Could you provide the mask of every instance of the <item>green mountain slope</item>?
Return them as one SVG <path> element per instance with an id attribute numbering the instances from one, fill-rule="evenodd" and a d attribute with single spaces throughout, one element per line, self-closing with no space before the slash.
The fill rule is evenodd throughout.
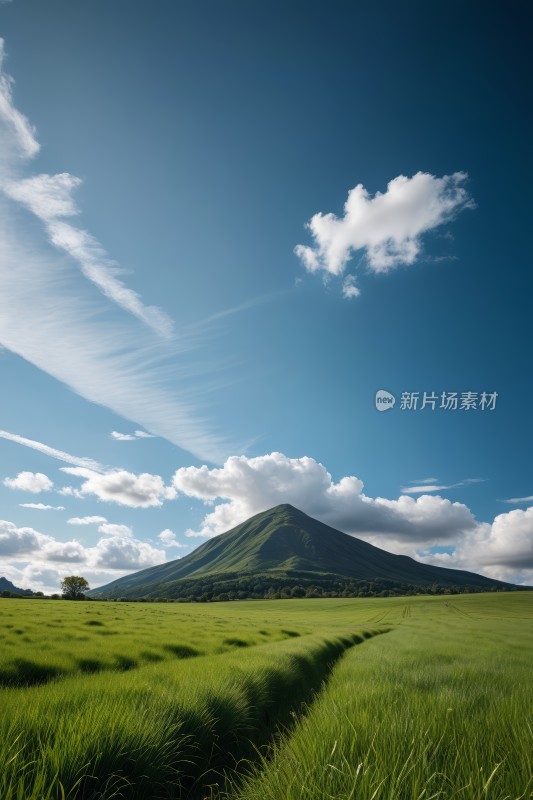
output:
<path id="1" fill-rule="evenodd" d="M 33 594 L 32 590 L 26 589 L 22 589 L 17 587 L 10 581 L 6 578 L 2 576 L 0 579 L 0 591 L 7 591 L 11 592 L 15 594 L 24 595 L 28 595 L 28 596 Z"/>
<path id="2" fill-rule="evenodd" d="M 91 591 L 89 596 L 114 598 L 121 597 L 180 597 L 180 585 L 185 581 L 224 577 L 261 576 L 284 577 L 293 584 L 304 574 L 320 584 L 320 578 L 331 577 L 372 581 L 378 579 L 422 586 L 432 585 L 469 587 L 479 589 L 503 588 L 508 585 L 467 571 L 445 569 L 420 563 L 406 556 L 394 555 L 328 526 L 287 504 L 283 504 L 256 515 L 226 533 L 209 540 L 184 558 L 143 570 Z"/>

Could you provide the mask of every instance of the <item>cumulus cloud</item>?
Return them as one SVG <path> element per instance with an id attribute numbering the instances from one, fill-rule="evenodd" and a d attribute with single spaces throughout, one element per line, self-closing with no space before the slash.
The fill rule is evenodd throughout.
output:
<path id="1" fill-rule="evenodd" d="M 419 172 L 410 178 L 400 175 L 389 182 L 385 193 L 377 192 L 373 198 L 361 183 L 350 190 L 341 219 L 332 213 L 317 212 L 306 225 L 313 239 L 313 246 L 298 244 L 294 251 L 309 272 L 321 271 L 326 275 L 342 276 L 350 259 L 357 253 L 361 253 L 370 271 L 378 273 L 388 271 L 402 264 L 409 265 L 414 263 L 421 254 L 423 235 L 449 221 L 462 209 L 475 207 L 464 185 L 467 179 L 466 173 L 460 172 L 439 178 L 427 173 Z M 354 297 L 358 292 L 352 276 L 348 276 L 343 285 L 344 297 Z"/>
<path id="2" fill-rule="evenodd" d="M 99 524 L 107 522 L 106 518 L 102 516 L 94 516 L 76 517 L 68 518 L 67 522 L 68 524 L 77 525 L 82 525 Z"/>
<path id="3" fill-rule="evenodd" d="M 346 476 L 336 483 L 323 465 L 308 457 L 290 458 L 281 453 L 274 453 L 253 458 L 238 456 L 229 458 L 221 468 L 195 467 L 180 468 L 174 475 L 173 484 L 179 492 L 207 503 L 220 499 L 227 501 L 219 504 L 206 516 L 199 531 L 188 531 L 188 535 L 213 536 L 221 533 L 251 516 L 277 504 L 288 502 L 309 514 L 349 533 L 370 537 L 396 536 L 407 542 L 425 541 L 429 536 L 437 542 L 449 541 L 461 531 L 472 529 L 477 523 L 467 506 L 443 498 L 426 495 L 416 499 L 406 496 L 393 500 L 382 498 L 372 498 L 364 494 L 362 481 L 354 476 Z"/>
<path id="4" fill-rule="evenodd" d="M 50 491 L 53 487 L 53 482 L 44 474 L 39 472 L 35 473 L 27 471 L 22 471 L 14 478 L 10 478 L 6 477 L 3 481 L 4 485 L 11 489 L 16 489 L 30 492 L 36 494 L 47 491 Z"/>
<path id="5" fill-rule="evenodd" d="M 214 507 L 206 515 L 199 529 L 186 531 L 188 536 L 217 536 L 255 514 L 281 503 L 289 503 L 330 525 L 392 552 L 408 555 L 424 562 L 481 573 L 493 578 L 513 582 L 533 582 L 533 508 L 512 511 L 498 516 L 491 523 L 478 521 L 467 506 L 439 496 L 424 494 L 416 499 L 405 494 L 396 499 L 372 498 L 364 493 L 362 481 L 354 476 L 344 476 L 336 483 L 323 465 L 308 457 L 293 459 L 277 452 L 255 458 L 231 457 L 221 468 L 195 467 L 179 468 L 172 481 L 178 491 Z M 452 553 L 434 553 L 431 548 L 440 545 L 451 547 Z M 480 478 L 468 478 L 455 485 L 481 482 Z M 436 478 L 418 480 L 421 485 Z"/>
<path id="6" fill-rule="evenodd" d="M 128 526 L 123 524 L 105 523 L 98 526 L 98 531 L 102 533 L 107 534 L 111 536 L 115 536 L 125 538 L 132 538 L 134 534 L 132 529 Z"/>
<path id="7" fill-rule="evenodd" d="M 347 298 L 347 299 L 359 296 L 360 295 L 360 291 L 356 284 L 355 276 L 349 275 L 344 278 L 342 287 L 342 291 L 343 297 Z"/>
<path id="8" fill-rule="evenodd" d="M 4 520 L 0 520 L 0 556 L 12 556 L 31 553 L 39 548 L 41 534 L 29 527 L 18 527 L 11 522 Z"/>
<path id="9" fill-rule="evenodd" d="M 477 571 L 496 579 L 506 581 L 533 584 L 533 506 L 523 510 L 517 509 L 496 516 L 492 523 L 480 523 L 470 535 L 459 540 L 453 553 L 421 554 L 421 560 L 441 566 Z"/>
<path id="10" fill-rule="evenodd" d="M 81 543 L 75 540 L 66 542 L 62 542 L 55 540 L 44 543 L 39 555 L 44 561 L 57 562 L 65 564 L 70 563 L 75 563 L 82 564 L 87 563 L 87 551 Z"/>
<path id="11" fill-rule="evenodd" d="M 186 548 L 187 546 L 179 542 L 176 538 L 176 534 L 169 529 L 164 529 L 158 536 L 162 543 L 165 548 L 175 547 L 176 548 Z"/>
<path id="12" fill-rule="evenodd" d="M 41 503 L 23 503 L 18 505 L 19 507 L 32 509 L 37 510 L 56 510 L 61 511 L 66 509 L 62 506 L 57 506 L 49 505 Z"/>
<path id="13" fill-rule="evenodd" d="M 111 536 L 100 540 L 91 555 L 94 567 L 102 567 L 120 570 L 139 570 L 162 563 L 166 558 L 164 550 L 158 550 L 147 543 L 129 537 Z"/>
<path id="14" fill-rule="evenodd" d="M 60 468 L 68 474 L 84 479 L 80 489 L 70 489 L 70 493 L 80 497 L 88 495 L 94 495 L 100 500 L 137 508 L 144 508 L 152 506 L 161 506 L 164 500 L 176 497 L 176 490 L 172 487 L 168 487 L 160 476 L 147 473 L 143 473 L 138 475 L 124 470 L 117 470 L 101 474 L 82 468 L 67 468 Z"/>
<path id="15" fill-rule="evenodd" d="M 165 562 L 165 551 L 135 538 L 130 528 L 120 525 L 108 526 L 104 536 L 92 547 L 86 547 L 76 540 L 63 541 L 28 527 L 19 527 L 10 521 L 0 520 L 0 572 L 20 586 L 51 592 L 58 591 L 60 580 L 74 564 L 83 569 L 83 574 L 93 586 L 108 582 L 130 572 Z"/>
<path id="16" fill-rule="evenodd" d="M 133 441 L 138 439 L 155 438 L 153 435 L 141 430 L 136 430 L 131 434 L 126 434 L 116 431 L 112 431 L 110 435 L 113 440 L 120 441 Z"/>

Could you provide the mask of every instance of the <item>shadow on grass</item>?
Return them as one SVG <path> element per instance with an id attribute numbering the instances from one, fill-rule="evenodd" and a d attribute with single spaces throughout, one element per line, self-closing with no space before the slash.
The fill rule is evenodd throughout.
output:
<path id="1" fill-rule="evenodd" d="M 233 792 L 258 762 L 269 756 L 280 735 L 290 731 L 307 712 L 317 696 L 326 686 L 333 669 L 346 650 L 374 636 L 387 632 L 390 628 L 362 632 L 338 637 L 311 655 L 295 654 L 290 657 L 291 667 L 289 671 L 280 671 L 275 665 L 261 671 L 261 681 L 249 681 L 244 688 L 246 700 L 241 708 L 231 696 L 224 697 L 219 694 L 211 696 L 208 703 L 208 711 L 215 724 L 211 741 L 205 751 L 205 767 L 199 778 L 182 777 L 180 798 L 184 800 L 214 800 L 227 798 L 229 788 Z"/>
<path id="2" fill-rule="evenodd" d="M 43 684 L 48 682 L 62 674 L 62 670 L 56 666 L 39 664 L 28 659 L 17 658 L 11 661 L 6 668 L 0 670 L 0 686 L 25 687 Z"/>
<path id="3" fill-rule="evenodd" d="M 183 659 L 195 657 L 201 655 L 200 651 L 193 647 L 188 645 L 180 644 L 168 644 L 163 646 L 163 649 L 171 653 L 178 658 Z"/>

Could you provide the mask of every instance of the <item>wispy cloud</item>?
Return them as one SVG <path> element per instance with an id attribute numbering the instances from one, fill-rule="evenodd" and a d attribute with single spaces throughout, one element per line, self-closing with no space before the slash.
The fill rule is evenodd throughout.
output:
<path id="1" fill-rule="evenodd" d="M 73 525 L 79 525 L 83 526 L 92 524 L 96 524 L 107 523 L 106 517 L 93 515 L 94 516 L 76 517 L 68 518 L 67 523 Z"/>
<path id="2" fill-rule="evenodd" d="M 23 437 L 17 434 L 13 434 L 6 431 L 0 430 L 0 438 L 8 440 L 38 451 L 48 456 L 77 467 L 82 467 L 93 470 L 97 472 L 105 472 L 106 468 L 93 459 L 73 456 L 65 452 L 49 446 L 40 442 Z"/>
<path id="3" fill-rule="evenodd" d="M 27 161 L 34 157 L 40 149 L 35 130 L 24 115 L 20 113 L 13 103 L 11 77 L 3 72 L 4 50 L 4 41 L 0 38 L 0 123 L 5 130 L 10 147 L 18 157 L 10 161 L 4 154 L 0 176 L 0 187 L 12 199 L 22 204 L 44 223 L 48 238 L 53 246 L 65 252 L 76 261 L 85 277 L 100 289 L 106 297 L 166 338 L 173 335 L 173 321 L 160 308 L 144 305 L 139 295 L 123 283 L 118 277 L 120 270 L 116 262 L 111 259 L 97 240 L 85 230 L 74 226 L 63 220 L 81 213 L 73 200 L 73 192 L 81 183 L 81 179 L 68 173 L 34 175 L 30 177 L 19 176 L 20 159 Z"/>
<path id="4" fill-rule="evenodd" d="M 25 206 L 44 222 L 50 242 L 59 249 L 64 251 L 79 263 L 82 273 L 100 289 L 105 296 L 146 324 L 159 334 L 166 337 L 173 336 L 173 322 L 160 308 L 144 305 L 139 295 L 116 277 L 120 272 L 117 264 L 109 258 L 102 246 L 86 231 L 66 223 L 61 219 L 80 213 L 72 198 L 73 191 L 82 181 L 66 172 L 57 175 L 40 174 L 27 179 L 6 182 L 3 187 L 7 195 Z"/>
<path id="5" fill-rule="evenodd" d="M 11 134 L 8 138 L 8 143 L 16 152 L 19 157 L 26 158 L 32 158 L 39 152 L 40 146 L 36 138 L 35 130 L 26 117 L 19 111 L 15 107 L 12 100 L 12 93 L 13 79 L 3 71 L 3 65 L 5 58 L 4 40 L 0 37 L 0 121 L 2 125 L 8 128 Z"/>
<path id="6" fill-rule="evenodd" d="M 361 253 L 369 270 L 378 273 L 386 272 L 402 264 L 411 265 L 420 257 L 423 235 L 449 221 L 461 210 L 475 205 L 464 186 L 468 175 L 461 172 L 439 178 L 427 173 L 419 172 L 410 178 L 400 175 L 389 182 L 385 193 L 377 192 L 373 198 L 361 183 L 351 189 L 344 207 L 344 215 L 340 218 L 332 213 L 317 212 L 306 225 L 313 239 L 313 246 L 298 244 L 294 251 L 309 272 L 322 272 L 326 276 L 341 276 L 353 255 Z M 352 275 L 343 284 L 344 297 L 354 297 L 358 293 Z"/>
<path id="7" fill-rule="evenodd" d="M 18 505 L 19 507 L 37 510 L 54 510 L 61 511 L 66 509 L 62 506 L 57 506 L 49 505 L 41 503 L 23 503 Z"/>
<path id="8" fill-rule="evenodd" d="M 141 430 L 136 430 L 130 434 L 126 434 L 116 431 L 112 431 L 110 435 L 113 440 L 120 441 L 134 441 L 140 439 L 155 438 L 153 435 Z"/>
<path id="9" fill-rule="evenodd" d="M 433 492 L 445 490 L 453 488 L 458 488 L 473 484 L 484 482 L 486 480 L 482 478 L 468 478 L 452 484 L 435 484 L 436 478 L 430 478 L 422 480 L 416 482 L 417 485 L 406 486 L 401 489 L 402 493 L 407 494 L 419 494 L 427 492 Z"/>
<path id="10" fill-rule="evenodd" d="M 407 494 L 418 494 L 426 492 L 434 492 L 448 489 L 452 487 L 452 485 L 426 484 L 423 485 L 406 487 L 401 488 L 402 493 Z"/>
<path id="11" fill-rule="evenodd" d="M 519 497 L 511 498 L 500 501 L 506 503 L 510 504 L 523 503 L 529 503 L 533 502 L 533 495 L 529 495 L 531 496 Z"/>
<path id="12" fill-rule="evenodd" d="M 214 431 L 207 420 L 207 404 L 213 402 L 221 381 L 212 379 L 217 365 L 208 359 L 199 367 L 198 348 L 205 337 L 205 326 L 197 331 L 187 330 L 170 340 L 154 335 L 163 318 L 148 307 L 137 305 L 131 291 L 118 282 L 114 266 L 108 262 L 91 236 L 64 221 L 78 212 L 71 193 L 80 181 L 69 174 L 21 176 L 22 167 L 40 150 L 33 128 L 12 102 L 12 79 L 0 74 L 0 183 L 7 191 L 0 199 L 0 344 L 60 381 L 88 401 L 104 406 L 129 421 L 210 462 L 220 462 L 232 451 L 242 449 Z M 88 270 L 98 270 L 122 308 L 129 306 L 134 316 L 117 314 L 116 305 L 105 303 L 90 283 L 80 281 L 71 264 L 72 257 L 82 260 Z M 20 202 L 45 222 L 48 242 L 32 222 L 20 215 Z M 149 329 L 138 324 L 138 318 L 151 324 Z M 55 249 L 50 247 L 52 233 Z"/>

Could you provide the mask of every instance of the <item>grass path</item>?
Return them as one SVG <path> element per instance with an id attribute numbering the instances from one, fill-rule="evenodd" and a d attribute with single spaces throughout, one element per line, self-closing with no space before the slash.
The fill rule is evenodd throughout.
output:
<path id="1" fill-rule="evenodd" d="M 361 633 L 324 638 L 319 636 L 300 637 L 249 649 L 244 654 L 230 653 L 178 662 L 166 662 L 124 674 L 118 673 L 71 677 L 45 686 L 3 691 L 4 706 L 0 726 L 0 799 L 8 800 L 108 800 L 113 797 L 134 800 L 205 797 L 204 786 L 217 786 L 242 759 L 251 759 L 255 748 L 267 742 L 279 724 L 288 725 L 294 712 L 319 689 L 334 663 L 346 649 L 363 640 Z"/>
<path id="2" fill-rule="evenodd" d="M 532 684 L 533 646 L 533 594 L 444 599 L 432 604 L 405 604 L 394 630 L 345 655 L 336 666 L 326 689 L 292 731 L 283 737 L 240 789 L 237 785 L 226 797 L 238 800 L 524 800 L 533 797 L 533 707 Z M 382 622 L 388 615 L 373 618 Z"/>

